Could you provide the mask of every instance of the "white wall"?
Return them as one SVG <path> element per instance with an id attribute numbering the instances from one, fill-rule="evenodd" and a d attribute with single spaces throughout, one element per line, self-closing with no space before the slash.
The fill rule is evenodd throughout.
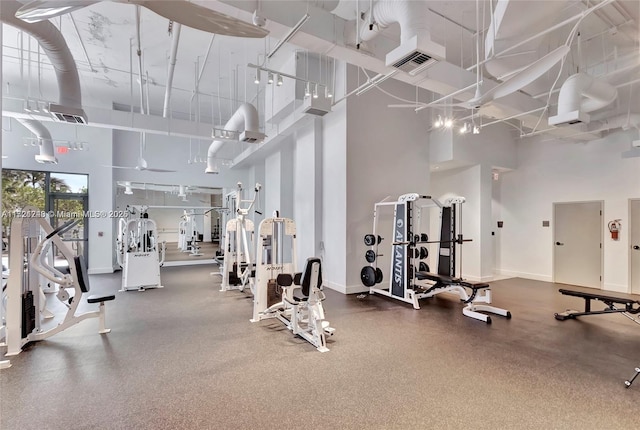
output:
<path id="1" fill-rule="evenodd" d="M 58 164 L 40 164 L 35 161 L 34 156 L 37 152 L 37 147 L 23 146 L 23 139 L 34 136 L 16 121 L 12 119 L 3 121 L 5 125 L 10 124 L 10 129 L 3 129 L 3 155 L 7 155 L 8 159 L 2 160 L 3 168 L 13 169 L 89 174 L 89 211 L 112 211 L 114 207 L 113 177 L 111 169 L 102 165 L 111 165 L 112 151 L 112 130 L 83 127 L 51 122 L 43 124 L 49 129 L 54 140 L 84 141 L 89 143 L 87 151 L 70 151 L 66 154 L 57 154 Z M 109 218 L 91 218 L 89 222 L 89 273 L 112 273 L 113 237 L 113 220 Z"/>
<path id="2" fill-rule="evenodd" d="M 347 197 L 346 242 L 346 284 L 338 286 L 339 290 L 348 293 L 367 290 L 362 284 L 360 278 L 361 268 L 367 264 L 364 255 L 367 249 L 363 241 L 364 234 L 371 233 L 374 203 L 389 195 L 394 199 L 403 194 L 413 192 L 424 194 L 429 193 L 429 168 L 426 113 L 408 113 L 402 109 L 391 109 L 386 106 L 397 101 L 374 88 L 363 95 L 350 97 L 347 101 L 346 183 Z M 381 87 L 396 96 L 408 99 L 415 98 L 415 88 L 393 80 L 387 80 Z M 358 86 L 357 68 L 349 67 L 347 77 L 350 89 Z M 388 268 L 382 267 L 384 278 L 389 279 Z M 386 237 L 385 246 L 390 247 L 391 237 Z M 331 140 L 325 139 L 325 145 L 335 144 Z M 360 75 L 360 83 L 367 80 Z M 335 239 L 327 236 L 327 241 Z"/>
<path id="3" fill-rule="evenodd" d="M 321 255 L 322 227 L 322 210 L 323 206 L 322 185 L 322 121 L 318 118 L 309 126 L 297 132 L 294 158 L 294 178 L 293 182 L 294 190 L 293 200 L 294 208 L 294 218 L 298 229 L 297 242 L 297 259 L 301 271 L 307 258 Z"/>
<path id="4" fill-rule="evenodd" d="M 535 138 L 524 140 L 518 144 L 518 156 L 519 164 L 517 170 L 501 175 L 499 181 L 500 210 L 505 223 L 500 232 L 500 250 L 501 274 L 552 281 L 553 224 L 550 228 L 542 227 L 542 220 L 552 221 L 552 203 L 560 202 L 604 200 L 604 289 L 624 292 L 628 291 L 628 198 L 640 198 L 640 158 L 622 158 L 621 153 L 629 150 L 632 132 L 619 132 L 600 140 L 584 143 L 575 143 Z M 605 223 L 616 218 L 622 219 L 622 233 L 619 241 L 611 241 Z"/>

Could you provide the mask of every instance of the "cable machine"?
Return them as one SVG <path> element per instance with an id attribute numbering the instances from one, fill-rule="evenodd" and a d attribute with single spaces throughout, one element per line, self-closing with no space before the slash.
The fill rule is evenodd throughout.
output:
<path id="1" fill-rule="evenodd" d="M 142 291 L 153 288 L 162 288 L 160 274 L 160 267 L 164 264 L 166 243 L 163 241 L 158 243 L 157 227 L 155 222 L 148 217 L 147 206 L 128 206 L 127 209 L 130 215 L 129 219 L 121 218 L 118 224 L 117 249 L 117 260 L 122 269 L 122 282 L 121 291 L 137 290 Z"/>

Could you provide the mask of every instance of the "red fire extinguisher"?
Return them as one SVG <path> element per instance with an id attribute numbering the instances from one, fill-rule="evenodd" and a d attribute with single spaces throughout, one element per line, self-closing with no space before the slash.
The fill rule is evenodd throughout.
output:
<path id="1" fill-rule="evenodd" d="M 608 225 L 608 228 L 611 234 L 611 239 L 614 240 L 619 240 L 619 232 L 621 228 L 621 219 L 615 219 L 617 220 L 610 221 Z"/>

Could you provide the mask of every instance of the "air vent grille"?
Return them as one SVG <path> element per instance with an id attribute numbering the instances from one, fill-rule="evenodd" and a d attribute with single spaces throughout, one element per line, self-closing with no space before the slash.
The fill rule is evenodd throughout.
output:
<path id="1" fill-rule="evenodd" d="M 434 59 L 430 56 L 419 51 L 415 51 L 410 54 L 404 57 L 392 64 L 392 66 L 406 72 L 409 72 L 417 68 L 422 66 L 426 63 Z"/>

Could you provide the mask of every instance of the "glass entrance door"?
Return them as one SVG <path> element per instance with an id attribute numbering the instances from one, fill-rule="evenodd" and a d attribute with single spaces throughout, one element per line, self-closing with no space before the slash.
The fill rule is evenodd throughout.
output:
<path id="1" fill-rule="evenodd" d="M 83 216 L 88 210 L 88 197 L 85 195 L 79 195 L 56 193 L 50 193 L 49 198 L 50 223 L 54 229 L 60 226 L 71 219 L 77 219 L 80 221 L 75 226 L 64 234 L 62 239 L 71 249 L 76 256 L 83 256 L 88 268 L 88 221 Z M 62 259 L 61 253 L 56 249 L 54 249 L 55 260 Z"/>

